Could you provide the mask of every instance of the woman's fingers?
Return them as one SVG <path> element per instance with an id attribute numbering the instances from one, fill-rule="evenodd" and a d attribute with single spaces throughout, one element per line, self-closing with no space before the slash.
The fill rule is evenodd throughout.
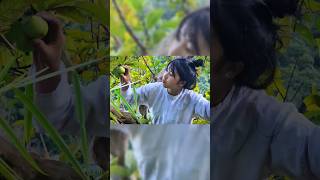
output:
<path id="1" fill-rule="evenodd" d="M 125 84 L 129 82 L 128 79 L 129 78 L 125 75 L 121 75 L 120 77 L 121 83 L 125 83 Z"/>
<path id="2" fill-rule="evenodd" d="M 125 70 L 124 75 L 126 75 L 126 76 L 130 74 L 130 67 L 126 65 L 122 65 L 122 66 Z"/>
<path id="3" fill-rule="evenodd" d="M 45 38 L 46 43 L 53 45 L 60 46 L 64 43 L 64 37 L 61 22 L 55 17 L 51 14 L 47 12 L 41 12 L 36 14 L 45 20 L 48 23 L 49 29 L 47 36 Z"/>

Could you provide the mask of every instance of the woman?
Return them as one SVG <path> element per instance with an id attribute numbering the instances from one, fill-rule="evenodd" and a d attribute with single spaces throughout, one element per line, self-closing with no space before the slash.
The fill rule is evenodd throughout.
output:
<path id="1" fill-rule="evenodd" d="M 121 165 L 124 165 L 125 151 L 128 147 L 128 140 L 129 140 L 138 166 L 141 179 L 152 180 L 164 179 L 173 180 L 181 179 L 186 180 L 210 180 L 210 127 L 201 125 L 176 124 L 156 125 L 131 125 L 125 124 L 123 125 L 111 125 L 111 137 L 110 152 L 120 161 L 122 161 Z"/>
<path id="2" fill-rule="evenodd" d="M 202 96 L 191 90 L 195 88 L 197 78 L 196 67 L 204 65 L 202 60 L 193 60 L 182 58 L 177 58 L 171 61 L 170 61 L 163 75 L 162 82 L 151 83 L 141 87 L 136 90 L 137 96 L 137 101 L 139 105 L 147 105 L 150 109 L 153 116 L 151 121 L 155 124 L 189 123 L 190 124 L 193 117 L 198 116 L 208 120 L 210 119 L 210 103 Z M 122 93 L 130 103 L 134 103 L 134 94 L 130 86 L 126 86 L 122 88 Z M 126 69 L 125 74 L 121 78 L 121 82 L 125 84 L 130 83 L 130 78 L 129 69 Z"/>
<path id="3" fill-rule="evenodd" d="M 298 0 L 215 0 L 213 6 L 213 45 L 212 52 L 214 65 L 213 80 L 214 84 L 213 89 L 214 96 L 213 105 L 213 120 L 211 132 L 212 144 L 211 148 L 212 178 L 222 180 L 242 179 L 251 180 L 262 179 L 271 174 L 287 175 L 295 179 L 320 179 L 320 128 L 313 124 L 297 111 L 293 105 L 278 102 L 275 98 L 268 96 L 263 90 L 273 81 L 276 64 L 276 45 L 279 40 L 278 27 L 274 22 L 274 18 L 296 14 L 298 4 Z"/>
<path id="4" fill-rule="evenodd" d="M 184 18 L 179 25 L 178 29 L 174 33 L 170 35 L 158 45 L 158 48 L 156 52 L 151 55 L 177 56 L 199 55 L 206 56 L 210 56 L 210 7 L 205 7 L 191 13 Z"/>

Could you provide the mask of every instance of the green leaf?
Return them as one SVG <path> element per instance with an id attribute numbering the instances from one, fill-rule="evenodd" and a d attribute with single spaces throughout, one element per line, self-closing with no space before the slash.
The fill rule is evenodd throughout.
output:
<path id="1" fill-rule="evenodd" d="M 93 20 L 97 21 L 105 25 L 109 24 L 109 15 L 108 10 L 109 12 L 108 6 L 105 0 L 96 0 L 94 4 L 89 2 L 80 2 L 76 4 L 76 7 L 87 13 L 87 14 L 93 18 Z"/>
<path id="2" fill-rule="evenodd" d="M 126 0 L 129 1 L 129 2 L 134 9 L 138 12 L 142 11 L 145 4 L 145 0 Z"/>
<path id="3" fill-rule="evenodd" d="M 307 8 L 313 11 L 320 11 L 320 3 L 314 0 L 308 0 L 307 3 Z"/>
<path id="4" fill-rule="evenodd" d="M 26 110 L 24 118 L 24 143 L 27 144 L 28 144 L 30 140 L 33 133 L 31 132 L 33 132 L 32 123 L 32 113 L 30 111 Z M 31 84 L 27 86 L 25 92 L 26 96 L 30 98 L 31 99 L 33 99 L 33 85 Z"/>
<path id="5" fill-rule="evenodd" d="M 126 177 L 130 175 L 130 172 L 124 167 L 117 165 L 111 165 L 110 168 L 110 173 L 113 177 L 114 175 L 122 177 Z"/>
<path id="6" fill-rule="evenodd" d="M 296 28 L 296 32 L 298 32 L 307 43 L 312 46 L 314 43 L 314 38 L 310 28 L 307 27 L 301 24 L 297 24 Z"/>
<path id="7" fill-rule="evenodd" d="M 128 150 L 125 155 L 125 160 L 126 168 L 127 166 L 131 175 L 137 168 L 137 163 L 134 155 L 132 150 Z"/>
<path id="8" fill-rule="evenodd" d="M 29 111 L 31 111 L 34 116 L 36 121 L 45 129 L 48 134 L 52 139 L 59 149 L 61 151 L 65 154 L 68 160 L 73 166 L 76 172 L 84 179 L 88 179 L 85 175 L 81 168 L 81 167 L 78 161 L 74 158 L 72 153 L 58 132 L 45 117 L 37 108 L 33 103 L 31 99 L 24 95 L 21 91 L 17 89 L 15 92 L 16 92 L 16 96 L 24 105 Z"/>
<path id="9" fill-rule="evenodd" d="M 69 21 L 75 22 L 83 24 L 87 22 L 88 22 L 88 18 L 87 14 L 86 14 L 82 11 L 76 8 L 77 7 L 71 7 L 68 6 L 64 7 L 60 7 L 55 9 L 57 16 L 58 16 L 65 19 Z"/>
<path id="10" fill-rule="evenodd" d="M 121 101 L 124 105 L 125 107 L 130 113 L 134 118 L 135 116 L 135 119 L 137 119 L 135 113 L 135 111 L 134 110 L 124 97 L 119 93 L 121 92 L 116 91 L 117 96 L 121 99 Z"/>
<path id="11" fill-rule="evenodd" d="M 310 95 L 305 98 L 303 102 L 304 102 L 304 103 L 307 107 L 308 109 L 308 106 L 315 105 L 319 106 L 320 108 L 320 96 L 316 94 L 314 95 Z"/>
<path id="12" fill-rule="evenodd" d="M 317 16 L 316 23 L 316 27 L 319 32 L 320 30 L 320 15 L 318 18 Z"/>
<path id="13" fill-rule="evenodd" d="M 317 95 L 318 93 L 317 86 L 314 82 L 312 85 L 311 95 L 312 94 L 313 95 Z"/>
<path id="14" fill-rule="evenodd" d="M 8 74 L 9 70 L 13 65 L 15 62 L 15 58 L 11 56 L 12 57 L 8 57 L 8 62 L 3 66 L 5 67 L 1 69 L 0 74 L 0 81 L 1 83 Z"/>
<path id="15" fill-rule="evenodd" d="M 4 177 L 9 180 L 22 180 L 22 178 L 18 176 L 12 168 L 1 158 L 0 159 L 0 174 Z"/>
<path id="16" fill-rule="evenodd" d="M 28 7 L 25 1 L 17 0 L 3 0 L 1 1 L 0 2 L 0 33 L 3 34 L 4 34 L 9 31 L 10 28 L 12 24 L 16 22 L 24 13 Z"/>
<path id="17" fill-rule="evenodd" d="M 45 0 L 47 1 L 39 0 L 34 0 L 34 2 L 32 4 L 33 8 L 37 10 L 38 12 L 41 11 L 46 11 L 58 8 L 60 7 L 64 7 L 69 6 L 69 7 L 74 6 L 78 2 L 82 0 Z"/>
<path id="18" fill-rule="evenodd" d="M 150 12 L 147 16 L 146 22 L 147 28 L 151 28 L 156 24 L 157 24 L 164 13 L 164 10 L 162 9 L 156 9 L 158 10 L 154 10 Z"/>
<path id="19" fill-rule="evenodd" d="M 316 41 L 318 49 L 318 53 L 320 56 L 320 38 L 318 38 L 314 41 Z"/>
<path id="20" fill-rule="evenodd" d="M 87 137 L 86 127 L 85 116 L 84 104 L 82 96 L 80 84 L 80 80 L 79 75 L 75 72 L 73 72 L 72 75 L 72 81 L 74 86 L 75 92 L 75 100 L 76 104 L 75 105 L 77 117 L 79 120 L 80 125 L 81 143 L 82 151 L 85 164 L 88 164 L 89 162 L 89 153 L 88 146 L 89 148 Z"/>
<path id="21" fill-rule="evenodd" d="M 15 135 L 14 131 L 6 121 L 1 118 L 0 119 L 0 126 L 9 138 L 11 142 L 12 142 L 24 159 L 36 170 L 42 174 L 46 175 L 46 173 L 40 169 L 40 168 L 35 161 L 28 152 L 26 148 L 24 146 L 19 140 L 19 138 Z"/>

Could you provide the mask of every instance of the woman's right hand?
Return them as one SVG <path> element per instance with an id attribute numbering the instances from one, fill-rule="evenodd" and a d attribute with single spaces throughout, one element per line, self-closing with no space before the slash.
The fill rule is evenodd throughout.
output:
<path id="1" fill-rule="evenodd" d="M 128 66 L 124 66 L 125 70 L 125 73 L 121 75 L 120 79 L 122 86 L 130 83 L 131 82 L 130 71 L 129 67 Z M 122 87 L 122 91 L 126 91 L 129 87 L 130 86 L 124 86 L 126 87 Z"/>
<path id="2" fill-rule="evenodd" d="M 63 33 L 62 26 L 58 19 L 51 14 L 47 12 L 42 12 L 37 14 L 39 16 L 45 20 L 48 24 L 49 29 L 48 33 L 45 38 L 41 39 L 37 39 L 33 40 L 33 45 L 34 49 L 33 54 L 33 61 L 36 67 L 36 71 L 40 71 L 40 70 L 46 67 L 50 68 L 41 75 L 47 74 L 53 72 L 58 71 L 60 66 L 63 47 L 64 46 L 65 38 Z M 60 81 L 60 76 L 56 76 L 51 78 L 50 78 L 37 83 L 36 86 L 37 92 L 42 93 L 49 93 L 53 91 L 58 85 Z"/>

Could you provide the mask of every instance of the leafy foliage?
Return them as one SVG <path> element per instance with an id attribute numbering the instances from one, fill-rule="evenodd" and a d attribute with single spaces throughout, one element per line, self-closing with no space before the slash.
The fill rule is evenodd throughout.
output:
<path id="1" fill-rule="evenodd" d="M 152 53 L 163 38 L 167 36 L 177 28 L 183 17 L 190 12 L 209 3 L 209 0 L 170 0 L 166 1 L 152 0 L 112 0 L 110 15 L 111 33 L 111 56 L 124 55 L 152 55 Z"/>

